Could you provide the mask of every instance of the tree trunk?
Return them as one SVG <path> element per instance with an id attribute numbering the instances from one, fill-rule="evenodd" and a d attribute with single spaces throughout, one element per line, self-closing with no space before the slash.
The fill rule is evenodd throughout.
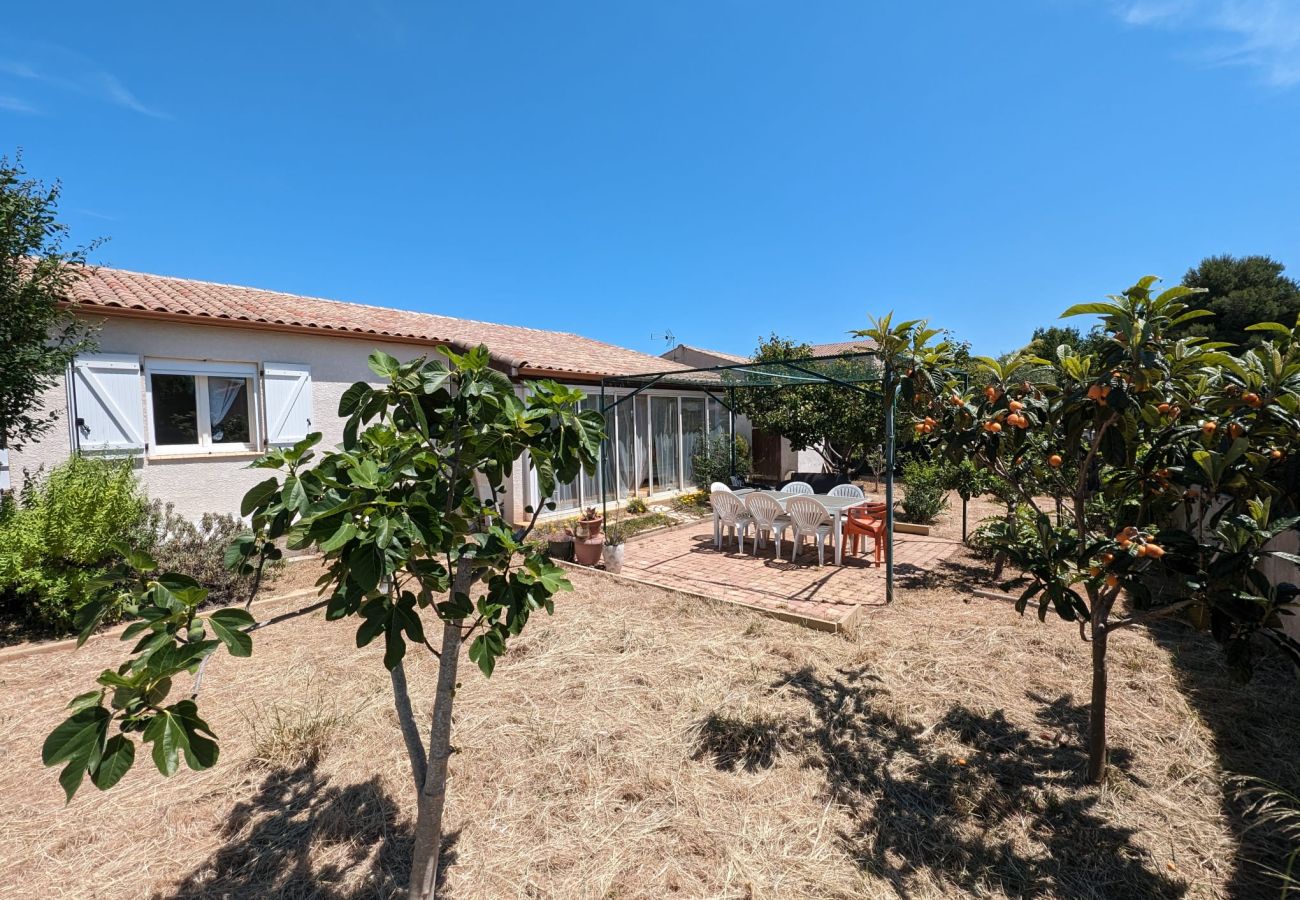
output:
<path id="1" fill-rule="evenodd" d="M 1102 613 L 1094 611 L 1091 628 L 1093 677 L 1089 721 L 1088 744 L 1088 765 L 1087 778 L 1090 783 L 1100 784 L 1105 776 L 1107 764 L 1106 712 L 1107 694 L 1107 665 L 1106 656 L 1108 635 Z"/>
<path id="2" fill-rule="evenodd" d="M 419 792 L 408 896 L 414 900 L 430 900 L 434 895 L 442 832 L 442 819 L 445 803 L 448 766 L 451 751 L 452 710 L 456 685 L 461 636 L 461 621 L 444 622 L 437 685 L 427 759 L 427 771 L 422 788 Z M 469 586 L 468 570 L 463 573 L 458 570 L 452 591 L 466 593 Z"/>

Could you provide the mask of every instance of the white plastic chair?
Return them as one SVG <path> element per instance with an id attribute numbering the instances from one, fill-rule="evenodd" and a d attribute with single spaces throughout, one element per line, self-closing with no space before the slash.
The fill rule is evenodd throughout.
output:
<path id="1" fill-rule="evenodd" d="M 714 481 L 710 487 L 710 492 L 723 491 L 731 492 L 731 488 L 726 484 L 719 481 Z"/>
<path id="2" fill-rule="evenodd" d="M 861 488 L 853 484 L 843 484 L 833 487 L 830 491 L 828 496 L 835 497 L 859 499 L 864 499 L 865 495 Z"/>
<path id="3" fill-rule="evenodd" d="M 831 535 L 832 529 L 831 519 L 822 504 L 809 497 L 794 497 L 786 503 L 786 512 L 791 521 L 793 529 L 792 563 L 800 550 L 803 537 L 815 537 L 817 544 L 819 566 L 824 564 L 826 539 Z"/>
<path id="4" fill-rule="evenodd" d="M 810 495 L 815 493 L 811 485 L 805 482 L 799 481 L 791 481 L 784 486 L 781 490 L 786 493 L 801 494 L 805 494 Z"/>
<path id="5" fill-rule="evenodd" d="M 774 555 L 779 558 L 784 532 L 790 525 L 790 519 L 785 515 L 779 502 L 766 492 L 756 491 L 744 497 L 745 505 L 754 522 L 756 550 L 764 546 L 764 534 L 772 534 L 775 541 Z"/>
<path id="6" fill-rule="evenodd" d="M 723 533 L 728 528 L 735 534 L 740 552 L 743 553 L 744 534 L 754 521 L 741 499 L 729 490 L 711 492 L 711 503 L 717 519 L 719 527 L 715 535 L 715 546 L 721 549 Z"/>

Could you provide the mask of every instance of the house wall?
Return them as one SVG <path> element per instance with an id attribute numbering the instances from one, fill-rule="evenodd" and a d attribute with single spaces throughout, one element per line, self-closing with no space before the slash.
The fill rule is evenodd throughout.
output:
<path id="1" fill-rule="evenodd" d="M 269 332 L 227 325 L 177 324 L 152 320 L 109 317 L 104 320 L 99 336 L 99 352 L 137 354 L 143 357 L 250 362 L 306 363 L 311 366 L 312 411 L 311 429 L 323 432 L 323 447 L 341 442 L 343 421 L 336 414 L 340 395 L 357 380 L 376 381 L 366 362 L 368 354 L 378 347 L 400 359 L 411 359 L 431 350 L 416 345 L 337 337 Z M 244 492 L 267 477 L 267 471 L 247 468 L 258 453 L 216 454 L 199 457 L 167 458 L 145 454 L 137 460 L 141 480 L 149 496 L 175 505 L 176 513 L 195 520 L 206 512 L 238 514 Z M 72 451 L 67 390 L 62 380 L 45 395 L 45 408 L 59 411 L 59 421 L 42 441 L 10 455 L 14 489 L 21 487 L 24 469 L 34 471 L 39 465 L 52 466 L 67 459 Z M 145 402 L 143 387 L 139 398 L 143 409 Z M 150 411 L 144 408 L 146 426 Z"/>

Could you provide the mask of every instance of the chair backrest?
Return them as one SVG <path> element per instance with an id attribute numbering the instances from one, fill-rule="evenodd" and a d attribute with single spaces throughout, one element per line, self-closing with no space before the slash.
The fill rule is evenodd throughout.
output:
<path id="1" fill-rule="evenodd" d="M 865 495 L 861 488 L 852 484 L 844 484 L 833 487 L 829 492 L 829 496 L 846 498 L 863 499 Z"/>
<path id="2" fill-rule="evenodd" d="M 795 497 L 786 502 L 786 511 L 795 525 L 801 530 L 811 531 L 819 525 L 829 522 L 829 517 L 824 507 L 817 501 L 809 497 Z"/>
<path id="3" fill-rule="evenodd" d="M 762 491 L 757 491 L 744 497 L 745 505 L 750 514 L 761 528 L 770 528 L 775 520 L 784 513 L 780 503 L 767 493 Z"/>
<path id="4" fill-rule="evenodd" d="M 714 481 L 710 487 L 710 492 L 723 491 L 729 491 L 732 489 L 726 484 L 719 481 Z"/>
<path id="5" fill-rule="evenodd" d="M 786 493 L 803 494 L 808 494 L 810 495 L 814 493 L 813 488 L 805 482 L 799 481 L 792 481 L 785 485 L 781 490 Z"/>
<path id="6" fill-rule="evenodd" d="M 730 524 L 735 522 L 739 516 L 745 513 L 745 506 L 741 499 L 729 490 L 720 490 L 711 492 L 710 498 L 713 509 L 724 523 Z"/>

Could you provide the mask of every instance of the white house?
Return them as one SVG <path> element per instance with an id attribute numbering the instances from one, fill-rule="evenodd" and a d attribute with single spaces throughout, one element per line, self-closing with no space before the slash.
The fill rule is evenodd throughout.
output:
<path id="1" fill-rule="evenodd" d="M 238 512 L 243 493 L 266 474 L 247 465 L 268 447 L 290 444 L 312 431 L 322 431 L 326 446 L 341 442 L 343 421 L 336 415 L 339 397 L 354 381 L 375 381 L 365 359 L 377 347 L 403 360 L 430 353 L 440 344 L 463 349 L 482 343 L 490 349 L 494 365 L 511 377 L 522 394 L 529 379 L 550 378 L 588 390 L 587 406 L 597 408 L 601 377 L 662 372 L 686 366 L 577 335 L 299 296 L 263 290 L 97 267 L 78 284 L 76 314 L 100 325 L 98 352 L 78 357 L 61 383 L 44 398 L 46 408 L 59 411 L 62 424 L 40 441 L 10 455 L 12 479 L 21 483 L 24 471 L 55 464 L 76 452 L 133 456 L 148 495 L 174 504 L 179 514 L 195 519 L 205 512 Z M 696 391 L 649 389 L 609 412 L 610 497 L 668 496 L 689 488 L 691 449 L 702 434 L 726 430 L 728 411 Z M 524 507 L 538 503 L 536 480 L 526 464 L 517 464 L 504 504 L 511 520 L 524 521 Z M 599 502 L 595 478 L 584 477 L 557 492 L 558 514 Z"/>

